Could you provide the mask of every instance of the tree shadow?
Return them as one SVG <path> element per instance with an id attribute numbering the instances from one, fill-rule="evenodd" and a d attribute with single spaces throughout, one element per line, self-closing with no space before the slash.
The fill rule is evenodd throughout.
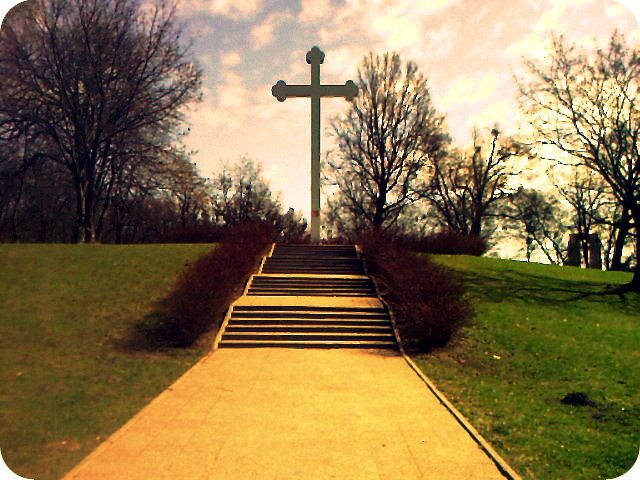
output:
<path id="1" fill-rule="evenodd" d="M 585 300 L 600 303 L 606 303 L 626 313 L 636 314 L 640 306 L 640 295 L 634 292 L 629 292 L 624 285 L 580 280 L 560 279 L 548 276 L 511 270 L 497 270 L 475 273 L 452 270 L 454 275 L 467 285 L 473 286 L 474 296 L 484 301 L 495 303 L 500 303 L 506 299 L 515 299 L 527 304 L 537 304 L 551 306 L 560 306 Z M 588 302 L 583 308 L 588 308 Z"/>
<path id="2" fill-rule="evenodd" d="M 144 353 L 157 353 L 186 347 L 175 340 L 181 337 L 174 324 L 170 321 L 169 306 L 170 299 L 166 297 L 155 302 L 151 311 L 144 315 L 142 319 L 130 327 L 120 339 L 116 340 L 116 347 L 121 350 L 133 353 L 137 352 Z"/>

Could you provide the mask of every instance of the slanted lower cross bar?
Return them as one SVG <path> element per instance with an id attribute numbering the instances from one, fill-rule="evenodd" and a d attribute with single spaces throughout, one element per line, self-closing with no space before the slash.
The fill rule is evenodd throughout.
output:
<path id="1" fill-rule="evenodd" d="M 288 85 L 280 79 L 272 88 L 272 93 L 281 103 L 290 97 L 311 97 L 311 241 L 317 243 L 320 239 L 320 97 L 343 97 L 350 101 L 358 94 L 358 88 L 353 81 L 349 80 L 343 85 L 320 85 L 320 65 L 324 60 L 324 53 L 315 45 L 306 55 L 306 62 L 311 65 L 311 85 Z"/>

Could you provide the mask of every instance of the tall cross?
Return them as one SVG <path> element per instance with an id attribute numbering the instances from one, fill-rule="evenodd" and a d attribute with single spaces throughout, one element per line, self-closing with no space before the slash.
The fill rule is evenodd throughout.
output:
<path id="1" fill-rule="evenodd" d="M 306 62 L 311 65 L 311 85 L 287 85 L 283 80 L 279 80 L 272 88 L 272 94 L 278 101 L 283 102 L 290 97 L 311 97 L 311 241 L 317 243 L 320 239 L 320 97 L 343 97 L 350 101 L 358 94 L 358 88 L 353 81 L 349 80 L 343 85 L 320 85 L 320 65 L 324 60 L 324 53 L 315 45 L 306 55 Z"/>

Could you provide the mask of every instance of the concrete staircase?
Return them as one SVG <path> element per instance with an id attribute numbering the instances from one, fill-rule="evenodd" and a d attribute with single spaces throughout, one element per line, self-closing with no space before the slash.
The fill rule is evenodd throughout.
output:
<path id="1" fill-rule="evenodd" d="M 288 348 L 347 348 L 396 349 L 397 345 L 387 311 L 377 297 L 371 279 L 364 275 L 363 265 L 353 246 L 276 245 L 271 255 L 266 260 L 260 272 L 252 278 L 245 295 L 238 300 L 232 310 L 218 346 L 224 348 L 281 347 Z"/>
<path id="2" fill-rule="evenodd" d="M 272 256 L 268 258 L 263 267 L 262 273 L 269 274 L 312 274 L 317 275 L 321 274 L 336 275 L 364 275 L 363 263 L 357 256 L 354 246 L 327 246 L 278 244 L 275 249 Z"/>

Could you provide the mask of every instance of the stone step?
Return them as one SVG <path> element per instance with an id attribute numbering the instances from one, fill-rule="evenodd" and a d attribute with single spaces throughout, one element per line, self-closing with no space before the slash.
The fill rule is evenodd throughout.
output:
<path id="1" fill-rule="evenodd" d="M 257 325 L 238 324 L 232 322 L 227 326 L 226 333 L 270 333 L 274 332 L 287 333 L 351 333 L 384 334 L 392 335 L 393 331 L 390 325 L 382 325 L 374 326 L 368 325 L 364 326 L 342 325 L 337 325 L 333 324 L 327 325 L 318 325 L 304 324 L 299 322 L 286 325 L 275 323 L 268 323 Z"/>
<path id="2" fill-rule="evenodd" d="M 279 341 L 267 340 L 254 341 L 246 340 L 224 340 L 220 342 L 219 347 L 224 348 L 320 348 L 324 349 L 341 348 L 370 349 L 392 349 L 397 350 L 397 345 L 395 341 L 369 341 L 365 340 L 355 341 L 317 341 L 313 342 L 294 340 Z"/>
<path id="3" fill-rule="evenodd" d="M 276 244 L 273 254 L 310 254 L 310 253 L 322 255 L 349 255 L 356 256 L 356 251 L 353 245 L 338 246 L 338 245 L 331 246 L 313 245 L 278 244 Z"/>
<path id="4" fill-rule="evenodd" d="M 358 291 L 323 290 L 302 289 L 274 290 L 275 291 L 267 290 L 256 290 L 252 289 L 246 294 L 257 296 L 298 296 L 302 295 L 319 296 L 344 297 L 375 297 L 375 292 L 367 291 L 358 292 Z"/>
<path id="5" fill-rule="evenodd" d="M 387 312 L 384 307 L 335 307 L 327 306 L 305 305 L 236 305 L 233 309 L 234 313 L 245 312 L 301 312 L 324 313 L 352 313 L 375 314 L 382 314 L 386 316 Z"/>
<path id="6" fill-rule="evenodd" d="M 371 279 L 365 276 L 362 261 L 357 256 L 354 246 L 277 245 L 269 258 L 264 262 L 261 274 L 254 276 L 247 292 L 246 302 L 251 305 L 238 305 L 234 307 L 219 344 L 220 348 L 256 348 L 260 347 L 305 348 L 397 348 L 393 330 L 387 311 L 375 300 L 376 292 Z M 327 305 L 341 305 L 340 297 L 345 297 L 344 303 L 361 306 L 315 306 L 316 303 Z M 326 297 L 321 300 L 312 297 Z"/>
<path id="7" fill-rule="evenodd" d="M 229 325 L 244 325 L 248 326 L 273 325 L 279 325 L 283 326 L 292 325 L 327 326 L 366 327 L 387 327 L 389 323 L 388 319 L 370 319 L 366 318 L 358 319 L 334 319 L 322 318 L 316 319 L 290 318 L 288 319 L 263 317 L 265 318 L 245 318 L 231 317 Z"/>
<path id="8" fill-rule="evenodd" d="M 267 332 L 263 333 L 259 332 L 225 332 L 222 340 L 269 340 L 273 341 L 286 340 L 296 340 L 313 342 L 314 341 L 354 341 L 365 340 L 386 341 L 394 339 L 392 333 L 356 333 L 347 331 L 341 332 L 326 332 L 318 330 L 313 332 Z"/>
<path id="9" fill-rule="evenodd" d="M 249 320 L 262 319 L 277 319 L 281 320 L 292 319 L 317 320 L 335 321 L 346 320 L 357 320 L 366 321 L 377 320 L 388 321 L 388 317 L 386 314 L 374 313 L 369 314 L 353 313 L 341 313 L 329 314 L 326 312 L 320 312 L 316 313 L 308 312 L 284 311 L 283 312 L 273 311 L 267 311 L 263 312 L 257 311 L 245 312 L 233 310 L 230 319 L 245 319 Z"/>
<path id="10" fill-rule="evenodd" d="M 326 277 L 308 276 L 273 276 L 257 275 L 253 277 L 253 284 L 303 284 L 326 285 L 340 284 L 355 285 L 371 285 L 372 281 L 367 277 L 352 277 L 330 276 Z"/>
<path id="11" fill-rule="evenodd" d="M 282 274 L 280 273 L 314 274 L 339 275 L 350 275 L 363 274 L 364 270 L 362 266 L 335 266 L 331 267 L 327 266 L 307 265 L 292 266 L 267 264 L 265 263 L 262 270 L 262 273 Z"/>

